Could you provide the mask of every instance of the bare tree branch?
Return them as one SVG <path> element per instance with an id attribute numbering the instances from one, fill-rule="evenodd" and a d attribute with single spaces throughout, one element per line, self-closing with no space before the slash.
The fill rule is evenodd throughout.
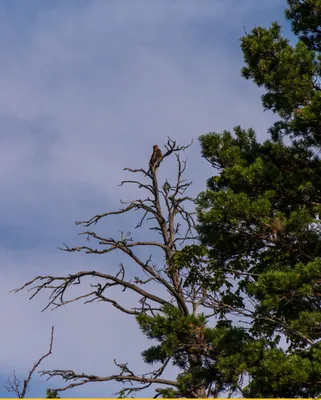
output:
<path id="1" fill-rule="evenodd" d="M 10 393 L 14 393 L 16 394 L 18 398 L 22 398 L 22 395 L 20 391 L 21 382 L 17 377 L 14 369 L 13 372 L 11 379 L 9 376 L 4 386 L 6 390 Z"/>
<path id="2" fill-rule="evenodd" d="M 75 222 L 77 226 L 90 227 L 114 215 L 125 215 L 132 211 L 139 211 L 140 219 L 134 228 L 139 228 L 146 223 L 150 224 L 149 229 L 159 235 L 157 241 L 149 235 L 146 240 L 133 240 L 131 232 L 121 233 L 120 238 L 102 236 L 91 230 L 86 230 L 78 234 L 86 237 L 88 244 L 72 247 L 65 245 L 59 249 L 69 253 L 83 251 L 88 254 L 109 254 L 117 251 L 126 256 L 130 262 L 131 268 L 127 268 L 121 263 L 118 273 L 108 273 L 88 270 L 61 276 L 38 276 L 13 291 L 18 292 L 25 289 L 33 292 L 30 299 L 34 298 L 40 291 L 49 290 L 49 299 L 43 311 L 50 307 L 57 308 L 82 299 L 87 303 L 97 301 L 109 303 L 123 313 L 134 316 L 144 313 L 153 316 L 164 313 L 163 306 L 178 308 L 184 316 L 189 316 L 191 312 L 196 315 L 198 306 L 202 304 L 206 292 L 196 287 L 190 291 L 183 287 L 185 270 L 171 268 L 172 257 L 178 251 L 176 244 L 195 239 L 195 223 L 192 212 L 188 211 L 184 204 L 194 204 L 194 199 L 185 193 L 192 183 L 183 178 L 187 162 L 180 159 L 180 152 L 186 150 L 192 143 L 186 146 L 178 146 L 174 140 L 168 138 L 167 144 L 159 162 L 151 163 L 149 170 L 142 168 L 136 169 L 124 168 L 130 173 L 141 174 L 144 181 L 132 179 L 122 181 L 119 186 L 135 185 L 145 193 L 143 197 L 121 202 L 123 207 L 118 210 L 98 214 L 87 220 Z M 115 364 L 122 372 L 107 377 L 77 373 L 71 370 L 42 371 L 41 374 L 49 377 L 60 377 L 69 384 L 65 387 L 55 389 L 55 393 L 91 382 L 105 382 L 109 381 L 137 383 L 140 385 L 122 388 L 122 393 L 129 394 L 143 389 L 153 384 L 177 387 L 176 381 L 162 379 L 161 376 L 174 355 L 167 357 L 159 368 L 145 375 L 135 374 L 127 368 L 127 364 Z M 160 162 L 175 153 L 177 164 L 177 173 L 172 183 L 167 180 L 161 185 L 158 179 L 158 170 Z M 137 304 L 130 308 L 125 307 L 116 299 L 106 293 L 112 286 L 138 294 Z M 154 264 L 151 256 L 145 261 L 139 254 L 139 249 L 147 246 L 161 250 L 164 255 L 164 264 L 160 267 Z M 191 365 L 195 365 L 195 357 L 190 354 L 192 347 L 201 353 L 207 351 L 202 339 L 198 344 L 187 341 L 174 351 L 186 353 Z M 90 284 L 90 289 L 83 294 L 67 298 L 71 288 L 82 283 L 87 278 L 94 279 Z M 165 292 L 164 296 L 157 295 L 153 284 L 158 284 Z M 191 396 L 198 397 L 196 392 L 191 391 Z M 140 274 L 144 274 L 146 278 L 142 279 Z M 188 308 L 192 303 L 192 311 Z M 198 363 L 202 359 L 198 356 Z"/>
<path id="3" fill-rule="evenodd" d="M 24 379 L 22 389 L 20 389 L 21 385 L 21 384 L 20 380 L 16 377 L 15 371 L 13 371 L 13 375 L 11 380 L 10 376 L 6 382 L 5 387 L 8 391 L 16 394 L 18 398 L 25 398 L 25 397 L 27 393 L 30 389 L 30 384 L 32 377 L 34 373 L 41 363 L 45 358 L 52 354 L 53 341 L 54 335 L 54 327 L 52 327 L 50 339 L 50 343 L 48 352 L 42 356 L 35 362 L 28 375 L 26 379 Z"/>
<path id="4" fill-rule="evenodd" d="M 49 298 L 50 300 L 47 305 L 42 311 L 46 310 L 50 305 L 59 306 L 65 305 L 72 302 L 70 300 L 66 302 L 64 299 L 65 292 L 71 285 L 79 284 L 80 278 L 87 276 L 96 277 L 104 279 L 108 282 L 111 281 L 111 283 L 107 283 L 103 286 L 100 285 L 98 290 L 77 298 L 78 299 L 86 297 L 90 295 L 96 295 L 98 299 L 101 299 L 100 294 L 106 289 L 111 286 L 118 285 L 124 288 L 128 288 L 144 297 L 149 299 L 159 304 L 166 304 L 172 306 L 169 302 L 151 293 L 147 292 L 136 285 L 122 279 L 120 279 L 112 275 L 101 273 L 94 271 L 83 271 L 67 276 L 39 276 L 26 283 L 22 287 L 12 290 L 16 293 L 39 281 L 45 281 L 44 283 L 33 286 L 29 289 L 36 292 L 29 298 L 31 299 L 35 297 L 42 289 L 50 289 L 52 292 Z M 51 284 L 54 282 L 58 282 L 63 281 L 59 283 L 55 286 Z"/>
<path id="5" fill-rule="evenodd" d="M 64 391 L 76 387 L 81 386 L 87 383 L 115 381 L 120 382 L 136 382 L 140 383 L 144 385 L 147 383 L 154 384 L 152 383 L 167 385 L 177 387 L 177 383 L 174 381 L 165 379 L 157 378 L 153 378 L 142 376 L 135 375 L 131 373 L 127 373 L 117 374 L 104 377 L 96 376 L 97 375 L 78 374 L 71 370 L 54 370 L 50 371 L 40 371 L 41 375 L 45 375 L 48 376 L 47 380 L 51 379 L 49 378 L 60 376 L 65 382 L 71 381 L 75 381 L 64 387 L 55 389 L 58 392 Z M 141 390 L 142 388 L 137 389 Z"/>

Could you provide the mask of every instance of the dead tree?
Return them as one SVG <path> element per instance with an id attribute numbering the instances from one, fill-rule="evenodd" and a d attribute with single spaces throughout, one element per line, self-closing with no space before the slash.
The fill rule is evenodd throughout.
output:
<path id="1" fill-rule="evenodd" d="M 136 264 L 137 276 L 126 277 L 130 274 L 123 262 L 120 266 L 118 273 L 114 274 L 91 270 L 59 276 L 38 276 L 14 291 L 18 292 L 26 288 L 34 292 L 30 298 L 34 298 L 40 291 L 49 290 L 49 300 L 44 309 L 60 307 L 82 299 L 87 303 L 98 301 L 109 303 L 122 312 L 134 316 L 143 313 L 153 316 L 158 313 L 162 313 L 162 306 L 176 307 L 184 315 L 197 314 L 198 307 L 204 303 L 204 290 L 195 284 L 185 287 L 184 283 L 186 278 L 182 269 L 170 268 L 170 260 L 186 241 L 195 239 L 193 212 L 186 210 L 186 202 L 194 203 L 194 199 L 185 194 L 191 183 L 182 178 L 186 167 L 186 161 L 181 161 L 180 154 L 191 145 L 179 146 L 169 138 L 162 156 L 162 166 L 167 157 L 175 155 L 177 163 L 177 171 L 174 183 L 167 180 L 161 185 L 158 179 L 159 162 L 149 165 L 149 169 L 123 169 L 136 175 L 141 175 L 141 179 L 125 180 L 120 185 L 135 185 L 144 191 L 144 197 L 124 202 L 121 209 L 96 215 L 88 220 L 76 222 L 76 225 L 89 228 L 79 234 L 85 236 L 91 242 L 96 242 L 96 247 L 85 245 L 71 248 L 66 245 L 61 249 L 67 252 L 83 251 L 88 254 L 105 254 L 117 251 L 125 255 Z M 129 394 L 145 388 L 153 384 L 176 388 L 178 383 L 174 380 L 162 379 L 161 375 L 170 361 L 170 356 L 158 370 L 143 375 L 139 375 L 130 370 L 125 364 L 114 363 L 121 371 L 116 374 L 104 377 L 79 373 L 69 370 L 41 371 L 48 378 L 59 376 L 69 384 L 65 387 L 54 389 L 59 392 L 91 382 L 104 382 L 111 381 L 135 383 L 140 385 L 122 389 L 121 394 Z M 152 221 L 151 230 L 159 236 L 154 240 L 135 240 L 130 232 L 121 235 L 119 239 L 112 237 L 101 237 L 90 228 L 109 216 L 129 213 L 131 211 L 140 212 L 139 221 L 135 228 L 140 228 L 148 221 Z M 111 286 L 134 292 L 137 296 L 137 304 L 131 308 L 125 308 L 118 299 L 108 297 L 108 290 Z M 151 255 L 146 261 L 137 255 L 137 249 L 144 246 L 161 249 L 164 255 L 163 265 L 155 265 Z M 73 285 L 82 283 L 84 277 L 91 277 L 94 282 L 90 284 L 90 290 L 75 298 L 67 298 L 67 294 Z M 206 387 L 192 389 L 188 397 L 206 397 Z M 161 285 L 169 294 L 160 298 L 151 287 L 156 284 Z M 191 366 L 201 362 L 200 356 L 190 353 L 187 348 L 188 360 Z M 161 389 L 156 389 L 156 394 Z M 189 346 L 186 342 L 183 346 Z"/>
<path id="2" fill-rule="evenodd" d="M 35 372 L 40 365 L 43 360 L 52 354 L 53 341 L 54 337 L 54 327 L 52 327 L 50 339 L 50 343 L 48 352 L 46 353 L 38 359 L 30 370 L 28 375 L 26 379 L 24 379 L 23 384 L 16 375 L 14 370 L 12 376 L 8 378 L 4 386 L 8 392 L 16 394 L 18 398 L 25 398 L 26 394 L 29 393 L 31 380 Z M 53 391 L 49 390 L 52 397 L 56 398 L 57 394 Z"/>

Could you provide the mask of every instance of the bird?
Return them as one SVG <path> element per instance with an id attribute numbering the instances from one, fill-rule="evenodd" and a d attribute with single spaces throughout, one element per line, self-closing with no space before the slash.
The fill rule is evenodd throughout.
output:
<path id="1" fill-rule="evenodd" d="M 149 163 L 150 170 L 158 168 L 163 157 L 162 152 L 158 146 L 159 145 L 154 145 L 153 148 L 153 152 L 151 157 Z"/>

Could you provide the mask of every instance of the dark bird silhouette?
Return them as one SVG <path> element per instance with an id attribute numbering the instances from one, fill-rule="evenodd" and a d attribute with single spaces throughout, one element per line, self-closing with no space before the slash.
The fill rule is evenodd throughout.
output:
<path id="1" fill-rule="evenodd" d="M 158 168 L 163 157 L 162 152 L 159 148 L 158 145 L 154 145 L 153 148 L 153 152 L 151 157 L 150 160 L 149 164 L 150 170 L 154 168 Z"/>

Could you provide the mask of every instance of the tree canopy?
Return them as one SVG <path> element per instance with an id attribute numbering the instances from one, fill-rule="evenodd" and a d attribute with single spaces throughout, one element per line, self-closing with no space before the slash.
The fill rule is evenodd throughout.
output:
<path id="1" fill-rule="evenodd" d="M 321 164 L 319 154 L 321 133 L 320 104 L 320 57 L 321 1 L 288 1 L 286 16 L 298 38 L 297 43 L 292 46 L 282 34 L 280 25 L 275 21 L 268 30 L 258 26 L 240 40 L 246 66 L 242 67 L 242 75 L 264 89 L 262 100 L 263 108 L 271 111 L 279 118 L 270 129 L 271 139 L 258 144 L 254 130 L 236 127 L 233 132 L 211 133 L 201 136 L 202 155 L 211 163 L 217 172 L 208 180 L 207 191 L 202 193 L 198 201 L 198 228 L 202 244 L 208 248 L 213 277 L 221 276 L 221 291 L 225 286 L 230 300 L 224 312 L 242 316 L 253 341 L 265 341 L 257 363 L 247 363 L 248 384 L 242 389 L 245 397 L 320 397 L 321 346 L 321 262 L 320 258 Z"/>

